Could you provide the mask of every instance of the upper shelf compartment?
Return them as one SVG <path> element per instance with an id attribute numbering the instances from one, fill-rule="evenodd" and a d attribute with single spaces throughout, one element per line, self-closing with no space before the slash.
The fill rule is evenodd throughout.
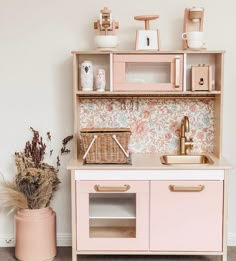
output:
<path id="1" fill-rule="evenodd" d="M 133 96 L 134 97 L 152 97 L 214 97 L 221 94 L 223 83 L 223 61 L 224 51 L 198 51 L 182 50 L 180 51 L 161 51 L 157 52 L 143 51 L 118 51 L 110 52 L 88 51 L 79 51 L 72 52 L 74 56 L 74 94 L 78 97 L 86 97 L 97 98 Z M 93 68 L 93 91 L 85 91 L 81 82 L 81 64 L 85 61 L 91 61 Z M 105 71 L 106 86 L 105 92 L 97 91 L 96 77 L 99 68 Z M 194 66 L 197 70 L 192 69 Z"/>
<path id="2" fill-rule="evenodd" d="M 186 53 L 185 56 L 185 88 L 186 91 L 192 91 L 193 79 L 194 74 L 190 71 L 193 66 L 200 65 L 206 68 L 210 68 L 211 77 L 209 84 L 211 88 L 210 89 L 214 92 L 220 92 L 222 91 L 223 81 L 223 67 L 224 59 L 223 61 L 224 54 L 225 53 L 222 51 L 217 52 L 196 52 Z"/>
<path id="3" fill-rule="evenodd" d="M 105 91 L 110 91 L 113 79 L 112 81 L 112 53 L 93 51 L 83 51 L 81 52 L 72 52 L 74 55 L 73 68 L 73 72 L 74 84 L 75 92 L 82 91 L 83 89 L 83 84 L 81 80 L 81 73 L 82 69 L 81 67 L 82 63 L 86 62 L 87 61 L 91 62 L 92 66 L 92 70 L 93 76 L 92 74 L 93 82 L 93 90 L 96 91 L 95 82 L 96 73 L 97 73 L 99 69 L 103 69 L 105 72 L 106 86 Z M 91 74 L 87 76 L 91 76 Z"/>

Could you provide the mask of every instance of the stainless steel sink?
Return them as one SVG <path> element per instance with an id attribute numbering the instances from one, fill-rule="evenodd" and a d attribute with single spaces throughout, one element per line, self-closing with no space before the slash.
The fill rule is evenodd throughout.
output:
<path id="1" fill-rule="evenodd" d="M 193 165 L 191 164 L 198 165 L 209 165 L 214 163 L 212 159 L 208 156 L 206 155 L 163 155 L 159 158 L 161 159 L 161 163 L 165 165 Z"/>

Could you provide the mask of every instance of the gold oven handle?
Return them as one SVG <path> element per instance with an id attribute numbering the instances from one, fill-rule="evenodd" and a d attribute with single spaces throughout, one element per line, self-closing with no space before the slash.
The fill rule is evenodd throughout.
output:
<path id="1" fill-rule="evenodd" d="M 126 185 L 120 186 L 107 186 L 95 185 L 94 187 L 95 191 L 100 192 L 125 192 L 129 190 L 130 189 L 130 185 L 124 184 Z"/>
<path id="2" fill-rule="evenodd" d="M 205 188 L 205 186 L 204 185 L 190 186 L 183 186 L 169 185 L 169 190 L 172 192 L 200 192 L 204 190 Z"/>

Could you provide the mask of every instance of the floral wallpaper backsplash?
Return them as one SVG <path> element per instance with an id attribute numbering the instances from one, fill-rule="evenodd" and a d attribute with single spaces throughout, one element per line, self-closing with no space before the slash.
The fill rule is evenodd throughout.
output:
<path id="1" fill-rule="evenodd" d="M 130 152 L 135 153 L 152 153 L 156 152 L 163 153 L 179 153 L 179 141 L 181 120 L 185 115 L 189 117 L 190 125 L 190 131 L 187 135 L 187 137 L 193 138 L 194 146 L 191 153 L 201 153 L 199 152 L 213 153 L 214 149 L 214 102 L 209 99 L 172 99 L 144 98 L 140 99 L 134 98 L 128 98 L 124 99 L 85 99 L 81 100 L 81 112 L 80 120 L 81 128 L 130 128 L 132 132 L 129 147 Z"/>

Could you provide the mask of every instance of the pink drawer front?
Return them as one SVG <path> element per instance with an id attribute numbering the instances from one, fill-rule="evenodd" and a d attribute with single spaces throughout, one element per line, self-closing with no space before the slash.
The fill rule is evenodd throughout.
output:
<path id="1" fill-rule="evenodd" d="M 222 251 L 222 224 L 223 220 L 222 216 L 223 210 L 223 181 L 151 181 L 151 191 L 150 236 L 150 247 L 152 251 Z M 190 190 L 198 189 L 203 191 L 192 191 Z"/>
<path id="2" fill-rule="evenodd" d="M 141 251 L 148 250 L 149 246 L 149 233 L 148 229 L 149 219 L 149 181 L 76 181 L 76 188 L 77 222 L 77 251 L 90 250 L 130 250 Z"/>
<path id="3" fill-rule="evenodd" d="M 138 54 L 134 55 L 126 54 L 125 55 L 119 54 L 115 54 L 113 59 L 114 63 L 114 91 L 183 91 L 183 55 L 179 54 Z"/>

